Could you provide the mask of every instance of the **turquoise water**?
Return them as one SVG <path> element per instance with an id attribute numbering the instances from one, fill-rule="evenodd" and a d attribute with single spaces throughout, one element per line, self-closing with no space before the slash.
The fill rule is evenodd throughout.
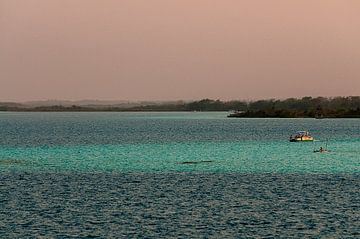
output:
<path id="1" fill-rule="evenodd" d="M 36 171 L 117 172 L 228 172 L 256 173 L 360 173 L 360 119 L 232 119 L 226 118 L 226 112 L 204 113 L 186 113 L 0 113 L 0 171 Z M 309 143 L 289 143 L 288 136 L 298 130 L 308 130 L 321 142 Z M 320 154 L 312 151 L 327 144 L 331 152 Z"/>
<path id="2" fill-rule="evenodd" d="M 360 238 L 360 119 L 228 119 L 225 112 L 209 113 L 0 113 L 0 238 Z M 320 141 L 313 143 L 290 143 L 287 138 L 297 130 L 308 130 Z M 331 151 L 327 153 L 313 153 L 314 149 L 327 145 Z"/>

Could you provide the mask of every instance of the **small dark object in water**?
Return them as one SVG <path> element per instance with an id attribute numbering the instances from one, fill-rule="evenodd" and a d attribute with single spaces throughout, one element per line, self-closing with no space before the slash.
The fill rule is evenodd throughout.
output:
<path id="1" fill-rule="evenodd" d="M 324 153 L 329 152 L 326 148 L 320 147 L 320 149 L 318 150 L 314 150 L 314 153 Z"/>
<path id="2" fill-rule="evenodd" d="M 25 162 L 21 160 L 11 159 L 0 159 L 0 164 L 8 165 L 17 164 L 24 164 Z"/>
<path id="3" fill-rule="evenodd" d="M 317 150 L 312 151 L 315 153 L 326 153 L 331 151 L 328 150 L 322 150 L 324 151 Z"/>
<path id="4" fill-rule="evenodd" d="M 215 161 L 209 160 L 205 160 L 203 161 L 189 161 L 179 162 L 179 164 L 194 164 L 207 163 L 211 163 Z"/>

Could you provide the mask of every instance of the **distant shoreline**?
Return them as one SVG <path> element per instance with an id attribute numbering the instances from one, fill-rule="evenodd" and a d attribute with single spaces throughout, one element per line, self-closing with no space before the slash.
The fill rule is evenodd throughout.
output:
<path id="1" fill-rule="evenodd" d="M 229 118 L 280 118 L 278 119 L 285 118 L 289 118 L 287 119 L 294 118 L 301 118 L 306 119 L 304 118 L 313 119 L 320 119 L 318 120 L 325 119 L 351 119 L 351 118 L 355 119 L 360 118 L 360 115 L 353 115 L 349 114 L 341 115 L 332 115 L 319 117 L 315 116 L 316 117 L 303 115 L 292 117 L 294 116 L 272 115 L 262 115 L 262 113 L 255 112 L 253 113 L 245 112 L 241 114 L 233 113 L 232 113 L 226 116 Z"/>
<path id="2" fill-rule="evenodd" d="M 112 113 L 110 112 L 117 113 L 152 113 L 150 112 L 157 113 L 174 113 L 179 112 L 188 113 L 221 112 L 229 112 L 227 111 L 199 111 L 193 112 L 195 111 L 177 110 L 136 110 L 126 110 L 120 109 L 122 110 L 106 109 L 97 109 L 75 110 L 71 109 L 59 110 L 47 110 L 25 109 L 14 109 L 12 110 L 0 110 L 0 113 L 12 112 L 15 113 L 103 113 Z M 345 115 L 325 116 L 321 117 L 301 116 L 295 116 L 297 117 L 290 116 L 268 115 L 264 116 L 255 114 L 253 115 L 248 115 L 247 113 L 241 114 L 236 114 L 230 113 L 225 116 L 228 118 L 249 118 L 247 119 L 256 118 L 271 118 L 276 119 L 274 118 L 282 119 L 280 118 L 286 119 L 285 118 L 289 119 L 293 118 L 294 119 L 298 118 L 309 119 L 320 119 L 318 120 L 325 119 L 359 119 L 360 115 Z"/>
<path id="3" fill-rule="evenodd" d="M 319 97 L 315 98 L 309 97 L 304 97 L 300 99 L 292 98 L 281 100 L 269 99 L 271 100 L 245 101 L 225 101 L 205 99 L 199 101 L 187 102 L 182 101 L 161 103 L 157 102 L 149 102 L 141 104 L 121 106 L 115 105 L 51 105 L 35 106 L 16 103 L 0 103 L 0 111 L 5 112 L 97 112 L 208 112 L 221 111 L 234 112 L 227 116 L 233 118 L 315 118 L 319 119 L 328 118 L 360 118 L 360 96 L 350 96 L 348 97 L 337 97 L 331 98 Z"/>

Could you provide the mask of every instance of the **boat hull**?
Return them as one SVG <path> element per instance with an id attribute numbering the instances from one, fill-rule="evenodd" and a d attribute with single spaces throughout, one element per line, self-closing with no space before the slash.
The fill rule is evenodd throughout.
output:
<path id="1" fill-rule="evenodd" d="M 302 138 L 293 138 L 288 141 L 293 142 L 311 142 L 315 140 L 312 138 L 300 139 Z"/>

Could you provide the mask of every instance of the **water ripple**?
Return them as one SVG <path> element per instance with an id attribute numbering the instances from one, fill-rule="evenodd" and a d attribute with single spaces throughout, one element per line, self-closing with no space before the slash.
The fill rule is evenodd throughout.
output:
<path id="1" fill-rule="evenodd" d="M 158 238 L 176 237 L 181 238 L 197 237 L 214 238 L 275 237 L 280 238 L 299 237 L 325 237 L 360 238 L 360 175 L 271 174 L 243 174 L 141 173 L 83 173 L 4 173 L 0 176 L 1 204 L 0 211 L 1 215 L 0 224 L 1 238 L 72 237 L 131 238 L 135 237 Z"/>

